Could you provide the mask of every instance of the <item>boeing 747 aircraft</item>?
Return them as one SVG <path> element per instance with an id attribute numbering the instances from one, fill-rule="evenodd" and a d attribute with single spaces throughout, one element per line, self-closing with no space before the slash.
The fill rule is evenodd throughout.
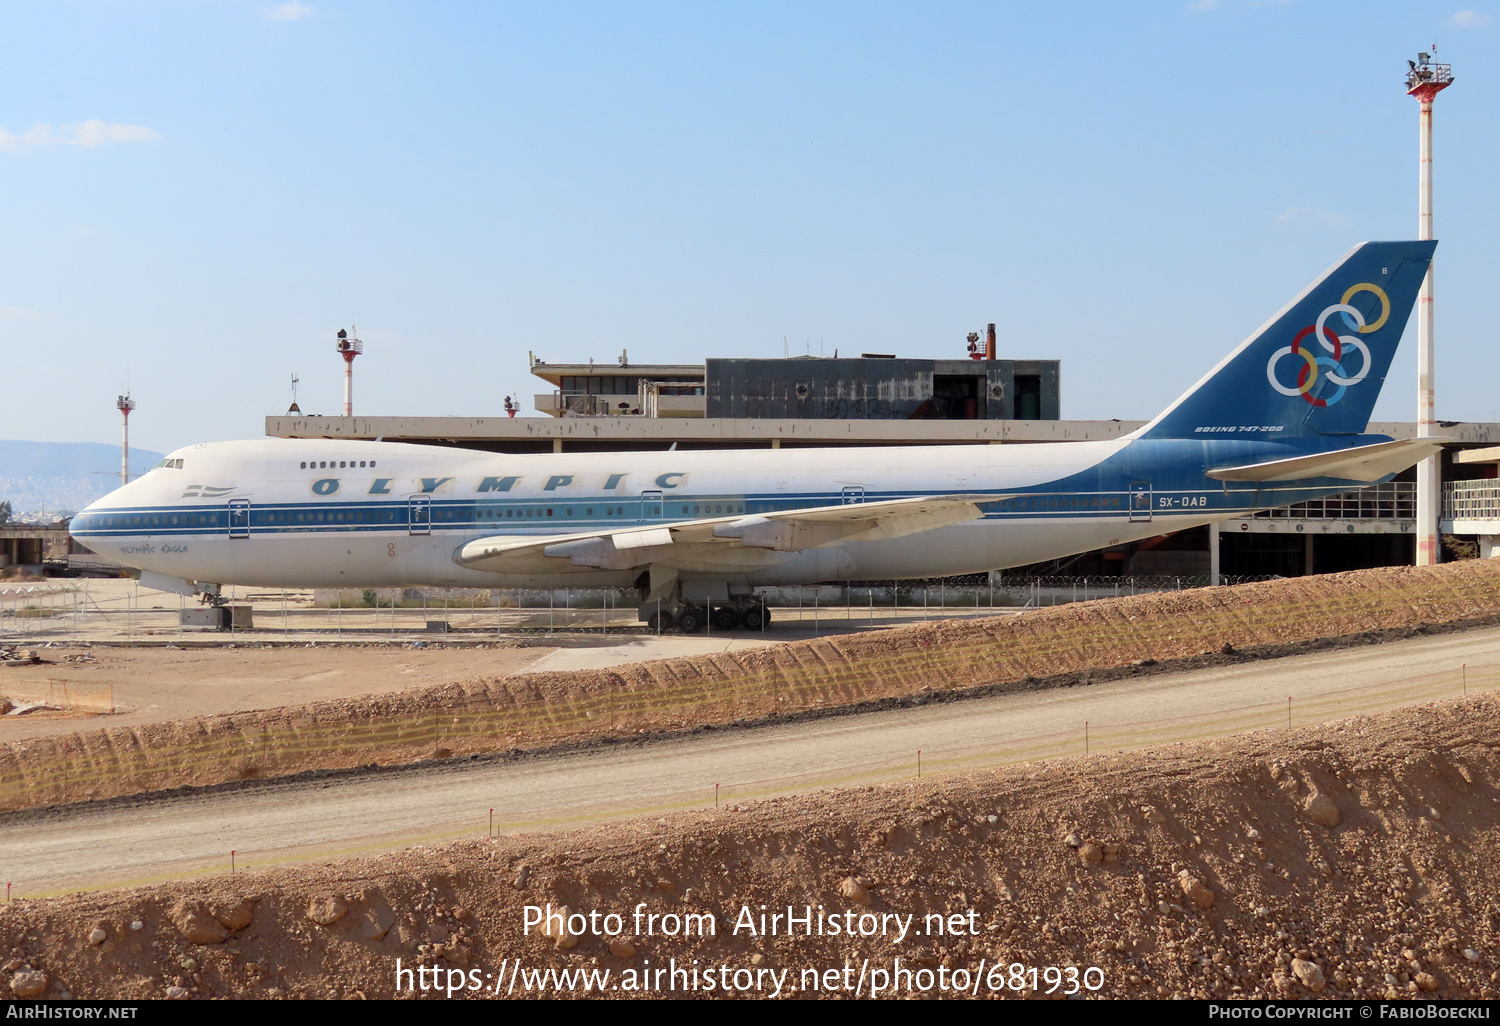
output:
<path id="1" fill-rule="evenodd" d="M 155 469 L 91 505 L 72 522 L 72 534 L 96 552 L 142 570 L 143 585 L 218 600 L 223 583 L 271 587 L 635 587 L 642 615 L 683 629 L 761 627 L 766 613 L 754 596 L 757 586 L 949 576 L 1005 568 L 1119 544 L 1383 481 L 1437 450 L 1441 439 L 1396 440 L 1364 433 L 1436 243 L 1368 242 L 1352 250 L 1145 427 L 1117 440 L 1073 443 L 822 449 L 509 455 L 383 442 L 273 439 L 200 444 L 173 452 Z"/>

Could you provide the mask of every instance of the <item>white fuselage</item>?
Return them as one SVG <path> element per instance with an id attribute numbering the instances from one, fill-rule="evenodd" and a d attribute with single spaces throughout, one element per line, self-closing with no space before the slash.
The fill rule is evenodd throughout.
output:
<path id="1" fill-rule="evenodd" d="M 774 565 L 687 561 L 673 568 L 685 579 L 709 577 L 746 585 L 939 577 L 1009 567 L 1136 540 L 1243 513 L 1247 504 L 1197 472 L 1189 484 L 1153 495 L 1151 481 L 1116 459 L 1129 440 L 1049 444 L 511 455 L 398 443 L 276 439 L 202 444 L 175 451 L 157 468 L 88 507 L 73 524 L 74 534 L 94 551 L 125 564 L 188 581 L 283 587 L 478 586 L 483 587 L 626 586 L 639 572 L 574 567 L 563 559 L 543 572 L 499 573 L 462 567 L 453 557 L 464 544 L 482 538 L 517 539 L 912 496 L 991 494 L 998 498 L 981 519 L 889 540 L 853 542 L 777 555 Z"/>

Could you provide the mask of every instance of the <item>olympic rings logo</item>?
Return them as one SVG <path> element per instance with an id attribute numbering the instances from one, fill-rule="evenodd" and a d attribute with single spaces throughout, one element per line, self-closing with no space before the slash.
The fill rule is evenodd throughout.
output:
<path id="1" fill-rule="evenodd" d="M 1321 312 L 1315 324 L 1299 330 L 1290 345 L 1274 351 L 1267 364 L 1267 379 L 1276 391 L 1289 397 L 1300 396 L 1313 407 L 1329 407 L 1340 401 L 1348 388 L 1362 382 L 1371 370 L 1372 358 L 1369 349 L 1357 335 L 1373 333 L 1384 326 L 1390 314 L 1390 304 L 1387 294 L 1379 287 L 1368 282 L 1349 287 L 1338 304 L 1331 305 Z M 1372 292 L 1380 301 L 1380 316 L 1372 323 L 1366 323 L 1364 316 L 1348 303 L 1359 292 Z M 1300 360 L 1295 388 L 1282 384 L 1277 373 L 1280 362 L 1287 355 Z M 1357 374 L 1347 374 L 1343 363 L 1345 348 L 1358 352 L 1362 360 Z M 1318 398 L 1311 394 L 1321 374 L 1337 388 L 1330 397 Z M 1339 335 L 1326 324 L 1334 314 L 1339 314 L 1345 326 L 1355 331 L 1356 335 Z M 1303 343 L 1311 335 L 1329 355 L 1317 354 L 1313 347 Z"/>

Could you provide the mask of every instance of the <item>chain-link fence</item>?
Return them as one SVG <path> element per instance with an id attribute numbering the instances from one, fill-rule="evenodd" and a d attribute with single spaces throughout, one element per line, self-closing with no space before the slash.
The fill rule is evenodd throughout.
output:
<path id="1" fill-rule="evenodd" d="M 286 590 L 228 588 L 225 593 L 230 606 L 250 608 L 250 614 L 210 623 L 191 613 L 201 608 L 197 599 L 145 589 L 134 580 L 83 580 L 0 587 L 0 643 L 82 640 L 127 641 L 254 640 L 271 642 L 313 640 L 383 641 L 416 639 L 481 642 L 488 638 L 560 633 L 639 634 L 652 630 L 638 619 L 639 595 L 632 589 L 535 589 L 521 590 L 414 588 Z M 771 623 L 755 632 L 801 633 L 875 629 L 940 619 L 1001 615 L 1043 606 L 1201 587 L 1209 583 L 1205 576 L 1070 577 L 1058 576 L 1008 577 L 998 574 L 924 582 L 861 582 L 757 589 L 756 597 L 767 609 Z M 1242 583 L 1267 577 L 1223 577 L 1221 583 Z M 717 631 L 709 622 L 703 629 L 708 635 Z"/>
<path id="2" fill-rule="evenodd" d="M 1209 586 L 1213 583 L 1208 575 L 1066 576 L 1003 577 L 998 575 L 993 588 L 1001 594 L 1000 604 L 1026 607 L 1047 606 L 1079 601 L 1086 601 L 1168 591 L 1178 591 Z M 1272 575 L 1220 575 L 1217 584 L 1232 585 L 1277 579 Z"/>

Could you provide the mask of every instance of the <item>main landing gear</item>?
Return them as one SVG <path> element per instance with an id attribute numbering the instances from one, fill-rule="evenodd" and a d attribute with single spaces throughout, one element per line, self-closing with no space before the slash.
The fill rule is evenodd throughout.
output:
<path id="1" fill-rule="evenodd" d="M 695 633 L 705 629 L 705 625 L 710 624 L 713 631 L 728 632 L 737 630 L 762 631 L 771 621 L 770 611 L 758 600 L 748 598 L 734 600 L 725 604 L 669 602 L 649 602 L 639 608 L 640 617 L 654 633 L 676 630 L 682 633 Z"/>
<path id="2" fill-rule="evenodd" d="M 639 595 L 638 616 L 655 633 L 674 630 L 684 633 L 694 633 L 706 629 L 722 632 L 739 630 L 762 631 L 770 620 L 769 611 L 750 585 L 697 581 L 681 582 L 675 568 L 655 563 L 636 578 L 635 584 Z"/>

